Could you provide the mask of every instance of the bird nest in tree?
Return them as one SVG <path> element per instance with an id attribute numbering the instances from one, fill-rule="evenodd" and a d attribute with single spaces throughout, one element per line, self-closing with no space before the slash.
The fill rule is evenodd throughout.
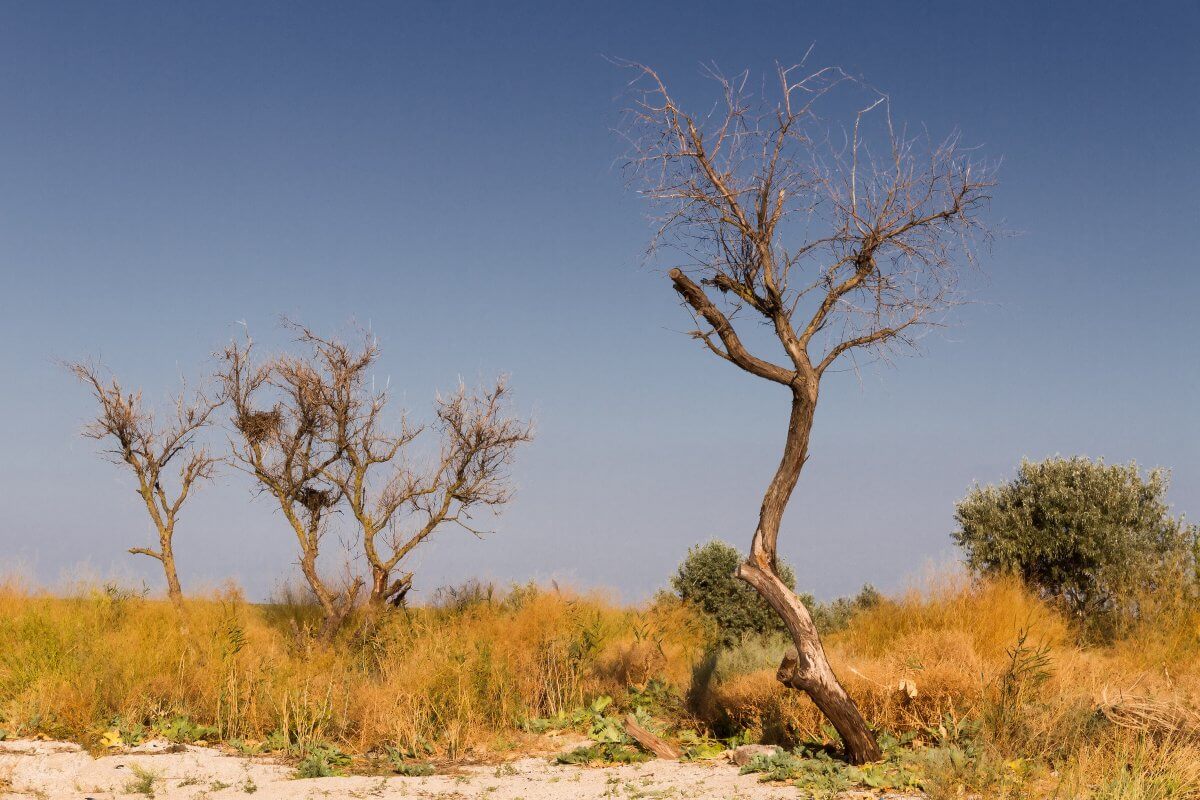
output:
<path id="1" fill-rule="evenodd" d="M 311 513 L 316 514 L 325 508 L 333 505 L 335 501 L 335 496 L 331 491 L 312 488 L 307 486 L 301 488 L 296 494 L 296 500 Z"/>
<path id="2" fill-rule="evenodd" d="M 236 422 L 237 427 L 251 443 L 258 443 L 266 439 L 277 431 L 282 423 L 282 413 L 276 408 L 269 411 L 251 411 L 239 416 Z"/>

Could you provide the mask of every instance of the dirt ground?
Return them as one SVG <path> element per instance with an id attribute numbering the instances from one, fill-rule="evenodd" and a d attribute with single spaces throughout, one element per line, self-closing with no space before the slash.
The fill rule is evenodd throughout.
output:
<path id="1" fill-rule="evenodd" d="M 523 758 L 498 765 L 456 767 L 451 773 L 420 777 L 343 777 L 294 780 L 294 768 L 265 758 L 246 758 L 203 747 L 173 747 L 164 742 L 152 742 L 130 751 L 94 758 L 77 745 L 57 742 L 19 740 L 0 742 L 0 797 L 4 800 L 107 800 L 152 797 L 156 800 L 248 800 L 340 800 L 344 798 L 454 798 L 486 800 L 549 800 L 553 798 L 615 798 L 655 800 L 780 800 L 798 798 L 799 792 L 791 786 L 763 784 L 753 775 L 739 775 L 736 766 L 724 760 L 702 763 L 659 761 L 617 767 L 585 768 L 552 764 L 547 758 Z M 876 795 L 857 794 L 844 797 L 880 797 Z"/>

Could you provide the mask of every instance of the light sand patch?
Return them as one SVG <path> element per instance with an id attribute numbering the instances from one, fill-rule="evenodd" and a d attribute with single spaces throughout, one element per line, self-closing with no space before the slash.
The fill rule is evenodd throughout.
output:
<path id="1" fill-rule="evenodd" d="M 423 777 L 354 777 L 293 780 L 294 769 L 266 758 L 248 758 L 199 747 L 177 747 L 155 742 L 129 752 L 93 758 L 76 745 L 53 742 L 0 741 L 0 780 L 0 797 L 4 800 L 136 800 L 151 791 L 155 800 L 314 800 L 425 798 L 473 800 L 548 800 L 560 798 L 620 798 L 632 800 L 795 800 L 799 791 L 789 786 L 763 784 L 753 775 L 739 775 L 737 767 L 725 761 L 698 763 L 653 761 L 642 764 L 597 768 L 556 765 L 543 758 L 525 758 L 498 765 L 456 767 L 452 773 Z M 879 795 L 857 794 L 844 797 L 875 797 Z"/>

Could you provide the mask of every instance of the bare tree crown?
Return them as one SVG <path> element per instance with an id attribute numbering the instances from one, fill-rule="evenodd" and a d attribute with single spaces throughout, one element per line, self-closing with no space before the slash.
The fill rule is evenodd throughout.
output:
<path id="1" fill-rule="evenodd" d="M 433 426 L 440 443 L 429 464 L 414 464 L 407 450 L 428 428 L 411 426 L 404 411 L 389 415 L 389 383 L 377 381 L 373 372 L 381 353 L 376 339 L 366 332 L 354 343 L 318 335 L 307 327 L 286 321 L 302 351 L 276 355 L 255 366 L 250 357 L 250 343 L 234 343 L 226 350 L 223 380 L 240 436 L 233 449 L 237 458 L 278 500 L 296 531 L 302 550 L 301 566 L 318 596 L 325 592 L 314 561 L 329 510 L 341 506 L 354 521 L 372 579 L 371 603 L 399 602 L 410 585 L 411 573 L 394 579 L 393 573 L 404 558 L 440 527 L 452 523 L 479 534 L 469 523 L 473 514 L 482 508 L 498 509 L 511 499 L 510 466 L 517 448 L 532 438 L 531 427 L 508 412 L 506 380 L 473 392 L 462 385 L 451 395 L 437 397 Z M 332 614 L 343 613 L 334 602 Z"/>
<path id="2" fill-rule="evenodd" d="M 312 348 L 311 358 L 323 364 L 329 379 L 322 387 L 324 410 L 329 420 L 327 445 L 341 454 L 323 473 L 338 489 L 360 527 L 366 558 L 374 577 L 372 600 L 381 602 L 407 590 L 410 574 L 393 581 L 390 574 L 413 549 L 444 525 L 452 523 L 479 535 L 469 520 L 481 508 L 497 509 L 510 501 L 512 489 L 508 470 L 518 447 L 532 439 L 531 425 L 511 415 L 507 408 L 508 386 L 503 376 L 491 386 L 470 392 L 463 383 L 451 395 L 436 398 L 433 428 L 439 439 L 439 453 L 432 463 L 419 467 L 407 457 L 406 448 L 428 429 L 411 427 L 402 411 L 393 426 L 383 415 L 390 400 L 387 384 L 377 385 L 370 373 L 380 355 L 376 341 L 367 335 L 357 348 L 298 327 L 298 339 Z"/>
<path id="3" fill-rule="evenodd" d="M 97 407 L 96 417 L 84 428 L 84 436 L 101 441 L 111 440 L 114 446 L 105 453 L 113 462 L 128 467 L 137 481 L 137 490 L 158 533 L 158 547 L 132 547 L 128 552 L 152 557 L 162 564 L 170 599 L 182 613 L 183 599 L 174 557 L 173 542 L 176 521 L 195 484 L 212 478 L 220 460 L 198 443 L 198 435 L 209 423 L 221 400 L 210 398 L 202 389 L 189 393 L 185 388 L 174 398 L 172 415 L 165 421 L 158 421 L 153 410 L 143 404 L 141 391 L 127 392 L 114 376 L 104 381 L 96 364 L 77 362 L 66 366 L 90 390 Z M 167 472 L 178 466 L 175 481 L 167 480 Z"/>
<path id="4" fill-rule="evenodd" d="M 956 302 L 959 266 L 972 258 L 974 243 L 987 233 L 979 221 L 994 182 L 991 169 L 973 160 L 954 135 L 934 145 L 926 135 L 911 136 L 893 125 L 888 98 L 834 67 L 806 73 L 801 67 L 781 68 L 756 91 L 747 72 L 731 78 L 709 69 L 721 96 L 713 112 L 699 117 L 682 109 L 653 68 L 626 63 L 635 74 L 624 132 L 632 146 L 626 169 L 660 213 L 655 244 L 670 244 L 686 254 L 687 263 L 671 271 L 671 279 L 698 321 L 696 336 L 715 354 L 760 377 L 786 384 L 817 379 L 840 356 L 860 350 L 884 357 L 893 347 L 913 344 L 922 329 L 939 322 L 941 312 Z M 787 358 L 783 364 L 750 352 L 735 330 L 736 319 L 747 310 L 771 327 Z M 860 98 L 843 130 L 836 132 L 822 117 L 823 106 Z M 704 288 L 715 289 L 716 303 Z"/>
<path id="5" fill-rule="evenodd" d="M 240 435 L 230 446 L 237 463 L 256 477 L 264 487 L 278 496 L 307 501 L 300 505 L 312 505 L 312 492 L 326 492 L 323 470 L 340 456 L 340 452 L 330 446 L 324 433 L 329 421 L 324 405 L 323 378 L 315 366 L 288 355 L 259 361 L 254 360 L 253 341 L 248 338 L 243 342 L 233 341 L 221 355 L 224 365 L 219 377 L 231 409 L 233 426 Z"/>
<path id="6" fill-rule="evenodd" d="M 156 514 L 165 522 L 176 517 L 196 481 L 211 479 L 220 460 L 196 442 L 199 432 L 208 424 L 221 401 L 208 397 L 201 389 L 190 393 L 185 389 L 173 398 L 171 415 L 165 422 L 157 419 L 154 410 L 143 403 L 142 391 L 126 391 L 116 377 L 102 378 L 100 368 L 96 364 L 77 362 L 67 365 L 68 369 L 89 388 L 97 407 L 96 417 L 84 427 L 83 435 L 99 441 L 111 440 L 114 446 L 106 452 L 112 461 L 129 466 L 139 482 L 139 492 L 146 499 L 152 514 Z M 178 464 L 176 488 L 173 492 L 162 484 L 168 468 Z"/>

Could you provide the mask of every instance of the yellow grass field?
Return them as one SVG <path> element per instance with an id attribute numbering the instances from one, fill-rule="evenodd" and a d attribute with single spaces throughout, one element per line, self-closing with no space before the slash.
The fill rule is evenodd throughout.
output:
<path id="1" fill-rule="evenodd" d="M 811 702 L 780 687 L 773 677 L 783 641 L 765 638 L 719 653 L 709 646 L 713 634 L 702 617 L 670 599 L 623 608 L 602 595 L 524 586 L 501 592 L 479 591 L 438 607 L 410 609 L 375 621 L 357 619 L 333 648 L 322 648 L 294 632 L 306 608 L 249 604 L 234 590 L 189 600 L 183 627 L 168 603 L 102 587 L 59 598 L 10 584 L 0 590 L 0 727 L 6 735 L 76 740 L 95 750 L 157 734 L 188 741 L 223 742 L 243 750 L 301 753 L 321 745 L 360 758 L 386 750 L 440 760 L 485 761 L 542 748 L 537 734 L 554 725 L 569 726 L 575 712 L 606 695 L 615 710 L 647 709 L 672 736 L 792 744 L 825 736 Z M 1015 583 L 948 580 L 892 599 L 854 617 L 847 629 L 827 637 L 828 655 L 871 724 L 916 751 L 938 747 L 953 757 L 923 765 L 922 785 L 933 798 L 972 790 L 988 797 L 1200 798 L 1200 616 L 1185 610 L 1163 611 L 1121 640 L 1103 646 L 1081 647 L 1066 621 Z"/>

